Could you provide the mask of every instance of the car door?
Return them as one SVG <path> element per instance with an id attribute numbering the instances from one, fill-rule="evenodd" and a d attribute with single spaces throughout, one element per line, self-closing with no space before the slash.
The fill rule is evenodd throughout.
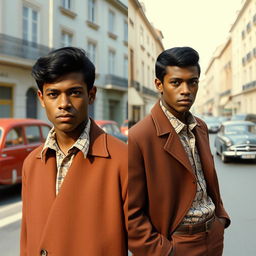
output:
<path id="1" fill-rule="evenodd" d="M 20 182 L 21 182 L 21 177 L 22 165 L 24 160 L 27 155 L 27 147 L 25 143 L 24 133 L 22 127 L 23 126 L 18 126 L 11 128 L 7 133 L 4 141 L 4 146 L 1 154 L 2 160 L 1 164 L 0 181 L 1 184 L 14 184 Z"/>

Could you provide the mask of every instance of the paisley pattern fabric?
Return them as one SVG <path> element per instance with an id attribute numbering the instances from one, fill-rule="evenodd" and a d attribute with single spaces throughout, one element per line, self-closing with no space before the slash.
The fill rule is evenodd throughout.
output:
<path id="1" fill-rule="evenodd" d="M 192 131 L 196 127 L 197 123 L 193 115 L 189 111 L 187 118 L 187 124 L 183 123 L 178 119 L 165 107 L 160 100 L 160 105 L 163 111 L 178 135 L 186 153 L 188 157 L 193 170 L 196 177 L 197 183 L 197 191 L 193 202 L 191 207 L 185 216 L 181 224 L 195 224 L 203 222 L 208 219 L 213 215 L 215 210 L 215 206 L 211 198 L 207 194 L 207 188 L 201 163 L 200 158 L 196 145 L 195 137 Z"/>

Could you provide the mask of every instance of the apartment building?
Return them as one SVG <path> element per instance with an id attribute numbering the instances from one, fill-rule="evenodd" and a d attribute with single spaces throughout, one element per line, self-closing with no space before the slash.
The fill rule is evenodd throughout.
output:
<path id="1" fill-rule="evenodd" d="M 245 0 L 242 7 L 237 16 L 237 17 L 230 30 L 232 40 L 232 102 L 230 105 L 233 109 L 233 113 L 250 113 L 248 112 L 256 113 L 256 44 L 256 0 Z"/>
<path id="2" fill-rule="evenodd" d="M 155 75 L 155 64 L 156 58 L 164 49 L 162 42 L 163 37 L 162 32 L 158 30 L 150 23 L 145 14 L 145 9 L 144 4 L 136 0 L 129 0 L 129 47 L 129 89 L 129 120 L 136 122 L 143 118 L 147 114 L 149 113 L 152 107 L 158 98 L 158 94 L 155 89 L 154 83 Z"/>
<path id="3" fill-rule="evenodd" d="M 208 114 L 216 116 L 230 116 L 232 113 L 231 100 L 232 78 L 232 42 L 230 36 L 224 44 L 220 45 L 215 51 L 206 69 L 203 83 L 200 83 L 201 98 L 195 103 L 201 107 L 197 107 L 200 114 Z"/>
<path id="4" fill-rule="evenodd" d="M 89 57 L 96 66 L 96 85 L 98 89 L 96 101 L 90 109 L 90 114 L 96 119 L 111 119 L 121 123 L 127 118 L 128 62 L 128 15 L 127 0 L 28 0 L 1 0 L 0 5 L 0 101 L 0 116 L 19 117 L 34 117 L 46 120 L 44 112 L 38 103 L 36 96 L 36 86 L 30 75 L 32 65 L 38 57 L 47 54 L 50 50 L 66 46 L 75 46 L 85 49 Z"/>

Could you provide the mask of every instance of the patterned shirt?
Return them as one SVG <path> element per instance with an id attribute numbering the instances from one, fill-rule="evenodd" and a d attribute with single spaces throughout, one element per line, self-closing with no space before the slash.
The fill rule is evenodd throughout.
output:
<path id="1" fill-rule="evenodd" d="M 183 123 L 168 111 L 166 107 L 160 102 L 161 108 L 165 114 L 178 135 L 188 157 L 197 181 L 197 189 L 196 194 L 191 207 L 185 216 L 181 224 L 194 224 L 203 222 L 214 214 L 215 206 L 211 198 L 207 195 L 207 191 L 206 182 L 204 177 L 204 173 L 202 169 L 200 157 L 197 149 L 196 144 L 195 137 L 192 130 L 196 127 L 197 123 L 193 115 L 189 112 L 187 119 L 187 125 Z"/>
<path id="2" fill-rule="evenodd" d="M 89 148 L 89 134 L 91 122 L 89 118 L 87 122 L 83 131 L 80 136 L 77 140 L 70 148 L 68 151 L 67 155 L 64 154 L 59 147 L 59 146 L 56 140 L 56 134 L 53 127 L 51 130 L 50 130 L 41 153 L 41 159 L 43 159 L 43 156 L 46 152 L 48 148 L 53 149 L 56 153 L 57 174 L 56 183 L 56 195 L 59 193 L 61 186 L 68 171 L 72 163 L 74 157 L 79 150 L 83 153 L 85 159 L 87 155 Z"/>

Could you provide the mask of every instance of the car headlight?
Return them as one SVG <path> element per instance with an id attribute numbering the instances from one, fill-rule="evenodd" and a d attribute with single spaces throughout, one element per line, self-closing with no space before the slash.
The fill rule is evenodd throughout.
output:
<path id="1" fill-rule="evenodd" d="M 228 147 L 232 146 L 232 142 L 229 140 L 225 142 L 226 146 Z"/>

